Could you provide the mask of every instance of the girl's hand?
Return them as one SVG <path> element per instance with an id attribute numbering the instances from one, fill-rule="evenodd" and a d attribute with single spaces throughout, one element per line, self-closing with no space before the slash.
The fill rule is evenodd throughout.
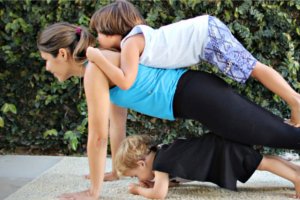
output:
<path id="1" fill-rule="evenodd" d="M 98 58 L 103 58 L 103 54 L 101 52 L 98 48 L 95 48 L 90 46 L 90 47 L 87 48 L 86 53 L 87 59 L 92 62 L 95 62 L 95 59 Z"/>
<path id="2" fill-rule="evenodd" d="M 91 195 L 91 194 L 89 190 L 84 190 L 86 191 L 71 193 L 66 193 L 59 196 L 58 195 L 59 200 L 98 200 L 98 195 Z"/>
<path id="3" fill-rule="evenodd" d="M 130 185 L 129 183 L 128 189 L 130 193 L 135 195 L 139 195 L 138 190 L 139 185 L 132 183 Z"/>

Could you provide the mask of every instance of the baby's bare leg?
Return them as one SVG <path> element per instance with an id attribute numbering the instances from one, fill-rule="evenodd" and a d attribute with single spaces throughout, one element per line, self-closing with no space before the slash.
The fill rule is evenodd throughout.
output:
<path id="1" fill-rule="evenodd" d="M 300 166 L 297 165 L 283 159 L 278 156 L 264 156 L 259 166 L 258 165 L 258 170 L 267 171 L 277 175 L 290 181 L 294 184 L 296 192 L 297 193 L 293 196 L 296 198 L 300 198 Z"/>

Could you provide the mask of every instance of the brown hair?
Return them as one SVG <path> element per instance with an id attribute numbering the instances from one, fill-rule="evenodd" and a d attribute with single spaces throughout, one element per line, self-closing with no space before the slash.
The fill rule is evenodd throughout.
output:
<path id="1" fill-rule="evenodd" d="M 145 24 L 145 21 L 140 13 L 137 8 L 134 7 L 134 5 L 127 1 L 123 0 L 119 0 L 102 8 L 96 11 L 93 15 L 90 22 L 90 28 L 98 33 L 101 33 L 107 35 L 120 35 L 123 37 L 125 37 L 135 25 Z"/>
<path id="2" fill-rule="evenodd" d="M 138 167 L 137 162 L 140 160 L 144 160 L 146 156 L 150 153 L 150 148 L 153 143 L 153 142 L 152 138 L 146 135 L 131 135 L 133 136 L 129 136 L 124 140 L 123 140 L 115 156 L 114 161 L 114 165 L 117 171 L 118 175 L 122 176 L 127 171 L 134 168 Z"/>
<path id="3" fill-rule="evenodd" d="M 86 50 L 88 46 L 95 46 L 95 38 L 89 32 L 85 27 L 78 26 L 65 22 L 60 22 L 51 25 L 44 29 L 39 35 L 37 41 L 37 46 L 39 50 L 44 52 L 49 53 L 55 57 L 57 56 L 60 48 L 67 48 L 72 56 L 74 58 L 75 62 L 82 63 L 86 60 Z"/>

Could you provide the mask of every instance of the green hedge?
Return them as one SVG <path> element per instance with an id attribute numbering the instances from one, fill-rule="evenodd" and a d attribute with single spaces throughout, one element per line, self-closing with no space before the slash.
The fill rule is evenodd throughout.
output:
<path id="1" fill-rule="evenodd" d="M 95 10 L 111 1 L 80 0 L 36 1 L 0 0 L 0 81 L 1 85 L 0 108 L 0 149 L 14 150 L 18 147 L 28 148 L 33 151 L 37 149 L 48 152 L 52 149 L 66 154 L 84 152 L 85 148 L 87 132 L 86 105 L 84 97 L 79 98 L 79 79 L 74 78 L 62 84 L 57 82 L 52 75 L 46 72 L 36 47 L 36 38 L 39 31 L 49 24 L 60 21 L 66 21 L 77 24 L 88 25 L 91 16 Z M 216 16 L 226 23 L 234 34 L 254 56 L 264 63 L 271 65 L 283 75 L 286 80 L 299 92 L 300 83 L 296 82 L 299 77 L 300 39 L 300 0 L 288 1 L 245 1 L 219 0 L 215 1 L 199 0 L 171 0 L 165 1 L 155 0 L 153 1 L 133 1 L 151 26 L 156 27 L 183 19 L 206 13 Z M 179 136 L 199 135 L 207 131 L 198 123 L 190 120 L 171 122 L 152 118 L 130 111 L 128 118 L 128 133 L 150 133 L 156 135 L 160 141 L 169 141 Z M 244 95 L 281 117 L 289 117 L 289 111 L 286 104 L 255 81 L 251 80 L 245 85 L 238 85 L 231 81 L 226 80 Z M 209 71 L 217 71 L 216 69 L 203 63 L 200 68 Z"/>

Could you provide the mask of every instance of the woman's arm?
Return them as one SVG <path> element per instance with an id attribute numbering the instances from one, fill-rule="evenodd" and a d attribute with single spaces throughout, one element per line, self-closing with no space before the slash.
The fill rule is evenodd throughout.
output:
<path id="1" fill-rule="evenodd" d="M 87 150 L 89 163 L 91 183 L 90 192 L 93 196 L 99 196 L 103 181 L 104 175 L 107 150 L 108 129 L 109 111 L 110 102 L 109 97 L 109 86 L 108 81 L 102 71 L 97 68 L 93 63 L 89 63 L 86 69 L 84 80 L 84 85 L 86 96 L 88 108 L 88 139 Z"/>
<path id="2" fill-rule="evenodd" d="M 111 103 L 110 110 L 110 125 L 109 130 L 110 138 L 110 142 L 112 157 L 113 160 L 114 158 L 116 153 L 118 148 L 119 148 L 121 142 L 125 139 L 126 135 L 126 129 L 127 113 L 127 109 L 123 108 L 122 108 Z M 112 173 L 110 173 L 106 174 L 104 179 L 107 181 L 110 181 L 118 179 L 118 177 L 114 167 L 114 163 L 113 161 L 112 169 Z"/>
<path id="3" fill-rule="evenodd" d="M 127 39 L 122 49 L 121 54 L 121 68 L 113 63 L 110 59 L 108 59 L 104 56 L 100 50 L 92 47 L 88 47 L 86 55 L 89 60 L 94 63 L 107 75 L 109 79 L 119 87 L 124 90 L 126 90 L 130 88 L 134 82 L 137 76 L 139 59 L 141 53 L 144 49 L 144 38 L 141 34 L 134 36 Z"/>
<path id="4" fill-rule="evenodd" d="M 167 195 L 168 191 L 169 183 L 169 176 L 168 174 L 163 172 L 155 171 L 155 179 L 153 188 L 146 188 L 136 185 L 130 185 L 129 188 L 130 193 L 143 196 L 144 197 L 151 199 L 165 199 Z"/>

